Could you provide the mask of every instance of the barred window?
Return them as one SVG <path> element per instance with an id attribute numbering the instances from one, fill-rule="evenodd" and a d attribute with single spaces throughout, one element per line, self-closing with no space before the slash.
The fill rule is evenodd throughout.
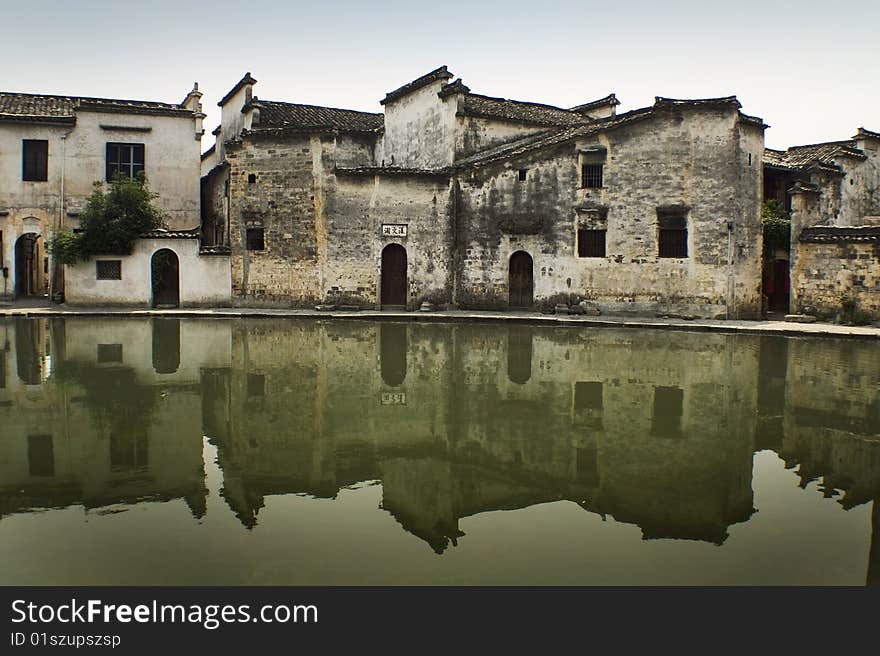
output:
<path id="1" fill-rule="evenodd" d="M 688 258 L 687 241 L 687 221 L 684 212 L 674 212 L 658 211 L 658 256 L 670 258 Z"/>
<path id="2" fill-rule="evenodd" d="M 101 364 L 110 363 L 122 362 L 123 358 L 123 349 L 122 344 L 97 344 L 97 362 Z"/>
<path id="3" fill-rule="evenodd" d="M 594 229 L 580 228 L 578 231 L 578 257 L 606 257 L 606 229 Z"/>
<path id="4" fill-rule="evenodd" d="M 27 181 L 47 181 L 48 177 L 48 140 L 34 140 L 26 139 L 22 141 L 22 180 Z"/>
<path id="5" fill-rule="evenodd" d="M 582 188 L 602 188 L 603 184 L 603 164 L 582 164 Z"/>
<path id="6" fill-rule="evenodd" d="M 681 424 L 683 412 L 683 390 L 677 387 L 659 386 L 654 388 L 654 398 L 651 434 L 662 437 L 676 437 L 681 435 Z"/>
<path id="7" fill-rule="evenodd" d="M 252 227 L 246 229 L 246 250 L 252 250 L 261 251 L 265 249 L 264 234 L 264 229 L 260 227 Z"/>
<path id="8" fill-rule="evenodd" d="M 108 143 L 106 145 L 106 180 L 110 182 L 117 173 L 130 178 L 134 178 L 145 169 L 145 153 L 144 144 L 130 143 Z"/>
<path id="9" fill-rule="evenodd" d="M 121 260 L 96 260 L 96 278 L 99 280 L 121 280 Z"/>

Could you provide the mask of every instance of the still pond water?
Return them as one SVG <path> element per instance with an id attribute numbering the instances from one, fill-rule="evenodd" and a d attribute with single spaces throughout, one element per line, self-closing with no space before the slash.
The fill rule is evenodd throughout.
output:
<path id="1" fill-rule="evenodd" d="M 395 323 L 140 319 L 0 320 L 0 584 L 866 584 L 880 581 L 880 352 L 876 343 L 653 331 Z"/>

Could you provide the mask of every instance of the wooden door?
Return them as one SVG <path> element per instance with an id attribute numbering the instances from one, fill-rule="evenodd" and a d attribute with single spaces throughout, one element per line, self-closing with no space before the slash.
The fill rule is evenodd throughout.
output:
<path id="1" fill-rule="evenodd" d="M 405 249 L 398 244 L 390 244 L 382 251 L 380 303 L 384 307 L 405 307 L 407 302 L 407 257 Z"/>
<path id="2" fill-rule="evenodd" d="M 514 307 L 531 307 L 533 303 L 533 261 L 531 256 L 523 251 L 518 251 L 511 256 L 509 264 L 509 306 Z"/>

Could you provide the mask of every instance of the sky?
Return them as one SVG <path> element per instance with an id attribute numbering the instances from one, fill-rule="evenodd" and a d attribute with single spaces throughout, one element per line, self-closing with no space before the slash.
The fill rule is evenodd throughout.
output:
<path id="1" fill-rule="evenodd" d="M 383 94 L 445 63 L 475 93 L 570 107 L 616 92 L 621 112 L 652 104 L 655 96 L 695 98 L 737 95 L 746 113 L 762 117 L 770 126 L 764 138 L 774 148 L 850 138 L 859 126 L 880 132 L 880 39 L 875 28 L 880 20 L 879 0 L 767 1 L 562 1 L 482 0 L 334 2 L 191 0 L 132 2 L 96 0 L 0 0 L 0 22 L 4 44 L 0 90 L 180 102 L 198 80 L 207 117 L 203 151 L 214 143 L 210 132 L 219 122 L 218 100 L 248 71 L 258 80 L 254 94 L 261 98 L 380 112 Z"/>

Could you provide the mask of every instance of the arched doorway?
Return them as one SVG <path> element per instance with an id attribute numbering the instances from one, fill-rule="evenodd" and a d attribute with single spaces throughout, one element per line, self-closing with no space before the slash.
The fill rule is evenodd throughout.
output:
<path id="1" fill-rule="evenodd" d="M 380 303 L 383 308 L 400 309 L 405 308 L 407 300 L 407 256 L 405 248 L 398 244 L 389 244 L 382 250 L 381 267 L 381 278 Z"/>
<path id="2" fill-rule="evenodd" d="M 526 251 L 517 251 L 511 255 L 509 263 L 509 307 L 519 307 L 524 308 L 533 306 L 533 259 Z"/>
<path id="3" fill-rule="evenodd" d="M 179 303 L 179 262 L 177 254 L 169 249 L 161 249 L 154 253 L 151 260 L 151 274 L 153 307 L 166 306 L 178 307 Z"/>
<path id="4" fill-rule="evenodd" d="M 18 238 L 15 245 L 15 297 L 23 297 L 43 294 L 39 286 L 39 249 L 38 245 L 39 235 L 35 233 L 27 233 Z"/>
<path id="5" fill-rule="evenodd" d="M 379 325 L 380 355 L 380 367 L 382 380 L 388 387 L 400 387 L 404 382 L 407 371 L 407 325 L 398 323 Z"/>

